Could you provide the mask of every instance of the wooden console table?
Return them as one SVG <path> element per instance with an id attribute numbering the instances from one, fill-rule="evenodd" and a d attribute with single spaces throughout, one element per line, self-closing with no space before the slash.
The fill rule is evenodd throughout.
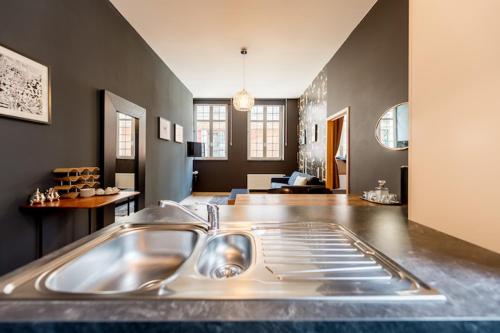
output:
<path id="1" fill-rule="evenodd" d="M 132 199 L 140 194 L 140 192 L 130 191 L 120 191 L 118 194 L 102 196 L 95 196 L 87 198 L 66 199 L 62 199 L 58 201 L 48 202 L 44 202 L 43 204 L 31 205 L 24 205 L 20 208 L 35 212 L 37 258 L 40 258 L 43 254 L 43 243 L 42 212 L 47 210 L 62 209 L 88 209 L 88 227 L 89 235 L 92 231 L 92 210 L 120 202 L 126 200 L 128 207 L 127 211 L 130 215 L 130 203 Z M 138 207 L 135 204 L 135 209 Z"/>

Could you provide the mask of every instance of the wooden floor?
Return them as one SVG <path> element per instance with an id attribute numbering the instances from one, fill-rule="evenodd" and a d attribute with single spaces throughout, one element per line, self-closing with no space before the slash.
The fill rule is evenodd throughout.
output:
<path id="1" fill-rule="evenodd" d="M 342 194 L 239 194 L 236 198 L 235 205 L 277 205 L 300 206 L 332 206 L 336 205 L 367 206 L 377 206 L 376 204 L 365 201 L 359 198 L 359 196 Z"/>

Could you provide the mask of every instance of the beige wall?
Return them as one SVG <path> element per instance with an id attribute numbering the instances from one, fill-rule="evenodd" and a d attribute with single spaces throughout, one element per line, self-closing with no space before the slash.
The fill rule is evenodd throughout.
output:
<path id="1" fill-rule="evenodd" d="M 410 188 L 409 219 L 500 253 L 500 0 L 410 0 L 410 100 L 411 108 Z"/>

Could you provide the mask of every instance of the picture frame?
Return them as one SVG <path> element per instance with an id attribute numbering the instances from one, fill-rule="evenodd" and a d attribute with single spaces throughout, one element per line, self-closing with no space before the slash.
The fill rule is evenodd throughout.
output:
<path id="1" fill-rule="evenodd" d="M 49 67 L 39 63 L 23 55 L 1 45 L 0 46 L 0 84 L 3 88 L 0 92 L 0 116 L 12 118 L 44 124 L 51 124 L 50 82 Z"/>
<path id="2" fill-rule="evenodd" d="M 184 142 L 183 135 L 183 126 L 182 126 L 178 124 L 174 124 L 174 141 L 177 143 L 182 143 Z"/>
<path id="3" fill-rule="evenodd" d="M 162 117 L 158 117 L 158 135 L 159 139 L 165 140 L 167 141 L 171 141 L 171 122 L 168 120 Z"/>
<path id="4" fill-rule="evenodd" d="M 313 129 L 313 135 L 312 142 L 317 142 L 318 140 L 318 124 L 314 124 Z"/>

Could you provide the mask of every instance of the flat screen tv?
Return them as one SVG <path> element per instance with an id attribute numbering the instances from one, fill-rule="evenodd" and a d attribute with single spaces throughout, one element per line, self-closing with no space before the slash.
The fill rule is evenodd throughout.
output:
<path id="1" fill-rule="evenodd" d="M 187 144 L 187 156 L 190 157 L 203 157 L 203 150 L 204 148 L 202 143 L 196 142 L 192 142 L 188 141 Z"/>

